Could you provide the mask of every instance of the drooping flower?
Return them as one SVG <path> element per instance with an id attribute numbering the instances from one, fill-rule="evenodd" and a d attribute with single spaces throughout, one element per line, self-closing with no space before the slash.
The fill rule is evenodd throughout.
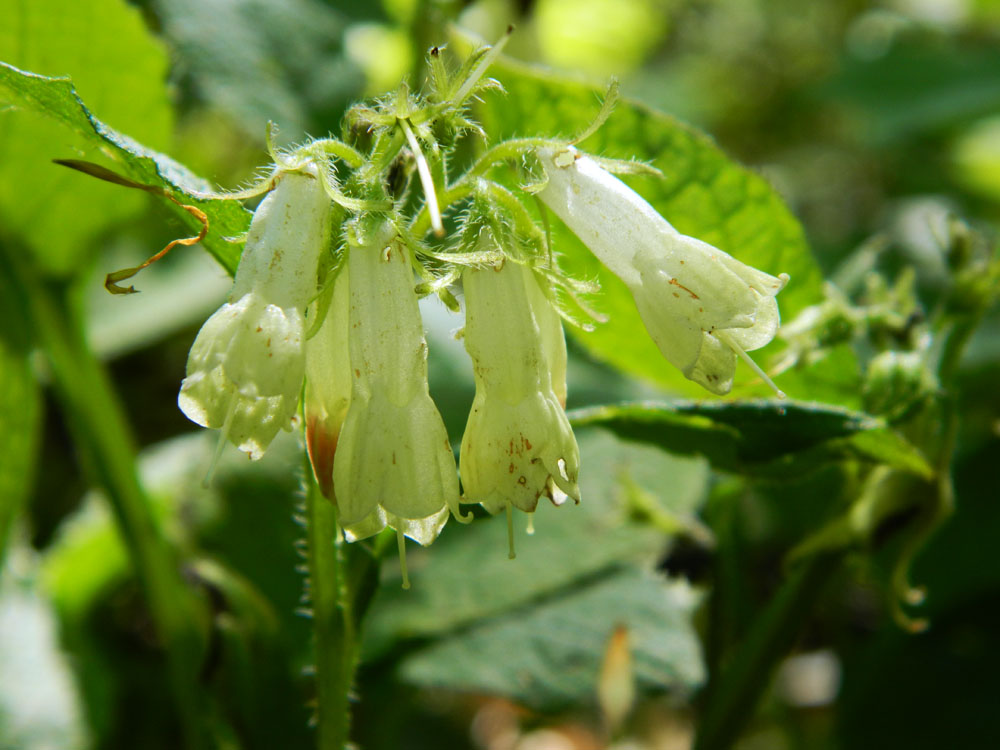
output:
<path id="1" fill-rule="evenodd" d="M 408 251 L 396 238 L 395 230 L 387 223 L 363 241 L 350 244 L 347 265 L 350 293 L 348 338 L 352 379 L 351 398 L 334 457 L 333 478 L 340 523 L 351 541 L 376 533 L 387 525 L 423 545 L 432 542 L 446 522 L 449 511 L 459 515 L 458 483 L 454 457 L 441 416 L 428 393 L 426 348 Z"/>
<path id="2" fill-rule="evenodd" d="M 775 277 L 744 264 L 724 252 L 700 240 L 680 234 L 637 193 L 586 156 L 569 147 L 536 150 L 548 180 L 538 196 L 631 291 L 644 324 L 664 357 L 686 376 L 716 394 L 726 394 L 731 389 L 737 356 L 741 357 L 773 388 L 773 384 L 745 353 L 764 346 L 774 338 L 780 321 L 775 296 L 789 279 L 785 273 Z"/>
<path id="3" fill-rule="evenodd" d="M 319 330 L 306 343 L 304 406 L 306 445 L 317 482 L 324 496 L 334 500 L 333 479 L 333 465 L 340 434 L 351 399 L 352 381 L 348 342 L 349 288 L 347 268 L 341 268 L 336 277 L 329 306 Z"/>
<path id="4" fill-rule="evenodd" d="M 494 268 L 464 270 L 463 277 L 466 305 L 465 346 L 473 361 L 476 393 L 462 442 L 460 466 L 465 502 L 477 502 L 493 514 L 515 507 L 532 513 L 542 495 L 560 503 L 567 495 L 578 501 L 579 449 L 563 408 L 565 401 L 565 343 L 558 314 L 547 300 L 530 268 L 509 260 Z"/>
<path id="5" fill-rule="evenodd" d="M 317 261 L 330 242 L 331 203 L 312 164 L 278 174 L 276 187 L 261 202 L 253 216 L 230 298 L 203 326 L 192 346 L 178 399 L 181 410 L 196 424 L 223 430 L 223 435 L 253 459 L 259 459 L 280 429 L 289 429 L 297 411 L 304 371 L 302 311 L 316 290 Z"/>

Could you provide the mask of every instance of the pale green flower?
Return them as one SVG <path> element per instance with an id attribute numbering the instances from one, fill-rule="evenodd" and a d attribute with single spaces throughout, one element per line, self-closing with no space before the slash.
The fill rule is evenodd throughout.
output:
<path id="1" fill-rule="evenodd" d="M 341 430 L 349 407 L 352 392 L 348 337 L 349 291 L 348 272 L 346 268 L 340 270 L 335 280 L 331 300 L 320 328 L 306 343 L 304 406 L 306 443 L 311 463 L 319 486 L 326 497 L 333 499 L 333 464 Z"/>
<path id="2" fill-rule="evenodd" d="M 565 343 L 558 315 L 544 295 L 531 269 L 509 260 L 496 268 L 468 269 L 463 273 L 466 307 L 465 346 L 473 361 L 476 393 L 462 442 L 460 466 L 465 501 L 481 503 L 491 514 L 513 507 L 532 513 L 542 495 L 560 503 L 567 495 L 578 501 L 579 450 L 563 408 L 565 401 Z"/>
<path id="3" fill-rule="evenodd" d="M 350 540 L 375 534 L 387 525 L 423 545 L 432 542 L 446 522 L 449 510 L 459 515 L 458 482 L 454 458 L 443 422 L 428 392 L 426 359 L 427 353 L 408 250 L 396 240 L 395 231 L 387 223 L 369 239 L 349 246 L 348 265 L 350 296 L 348 335 L 352 384 L 350 403 L 338 443 L 332 472 L 340 522 Z"/>
<path id="4" fill-rule="evenodd" d="M 181 410 L 193 421 L 205 427 L 222 429 L 223 435 L 254 459 L 260 458 L 280 428 L 289 429 L 297 413 L 304 369 L 302 311 L 315 292 L 319 254 L 327 249 L 330 237 L 331 203 L 313 167 L 305 166 L 294 172 L 282 173 L 274 190 L 265 197 L 254 214 L 230 299 L 203 325 L 191 349 L 178 400 Z"/>
<path id="5" fill-rule="evenodd" d="M 641 197 L 588 157 L 571 148 L 537 150 L 548 180 L 539 196 L 618 278 L 622 278 L 632 293 L 645 326 L 665 358 L 690 379 L 721 396 L 731 390 L 737 355 L 744 359 L 770 384 L 774 386 L 745 353 L 764 346 L 774 338 L 780 321 L 775 296 L 789 279 L 785 273 L 775 277 L 747 266 L 706 242 L 680 234 Z"/>

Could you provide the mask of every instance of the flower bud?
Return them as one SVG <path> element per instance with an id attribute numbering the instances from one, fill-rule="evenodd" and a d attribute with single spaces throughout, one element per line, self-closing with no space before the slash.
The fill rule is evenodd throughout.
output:
<path id="1" fill-rule="evenodd" d="M 880 353 L 871 360 L 868 366 L 863 387 L 864 407 L 869 413 L 897 418 L 920 401 L 937 392 L 939 386 L 933 373 L 928 367 L 925 354 L 920 351 L 903 352 L 888 350 Z"/>
<path id="2" fill-rule="evenodd" d="M 571 148 L 537 150 L 548 180 L 539 197 L 631 291 L 644 324 L 664 357 L 691 379 L 716 394 L 725 394 L 731 389 L 737 355 L 743 358 L 770 384 L 769 380 L 744 352 L 762 347 L 774 338 L 780 321 L 774 297 L 788 280 L 787 274 L 775 277 L 741 263 L 724 252 L 697 239 L 680 234 L 639 195 L 591 159 Z"/>
<path id="3" fill-rule="evenodd" d="M 177 400 L 181 409 L 191 420 L 203 426 L 223 429 L 223 435 L 253 459 L 260 458 L 280 428 L 289 429 L 297 410 L 304 370 L 302 311 L 315 292 L 318 259 L 329 243 L 331 204 L 312 166 L 281 174 L 277 184 L 255 211 L 230 298 L 202 327 L 190 351 L 186 374 Z"/>
<path id="4" fill-rule="evenodd" d="M 352 380 L 351 398 L 334 459 L 333 476 L 340 521 L 350 540 L 376 533 L 387 525 L 422 544 L 431 543 L 444 525 L 449 509 L 458 515 L 458 484 L 454 458 L 442 419 L 428 393 L 426 353 L 427 349 L 414 288 L 414 279 L 407 249 L 396 240 L 393 228 L 386 223 L 367 242 L 350 246 L 348 260 L 350 299 L 348 334 Z"/>
<path id="5" fill-rule="evenodd" d="M 529 513 L 535 510 L 540 496 L 565 499 L 555 493 L 557 489 L 578 501 L 579 450 L 562 406 L 565 400 L 565 344 L 558 316 L 544 295 L 531 269 L 509 260 L 498 268 L 468 269 L 463 274 L 466 304 L 465 344 L 474 364 L 476 393 L 462 442 L 460 468 L 466 502 L 479 502 L 492 514 L 513 506 Z"/>

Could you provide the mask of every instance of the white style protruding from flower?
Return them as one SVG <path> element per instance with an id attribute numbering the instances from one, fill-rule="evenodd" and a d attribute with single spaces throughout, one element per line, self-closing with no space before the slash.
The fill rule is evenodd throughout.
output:
<path id="1" fill-rule="evenodd" d="M 737 355 L 743 359 L 780 395 L 784 396 L 745 353 L 763 347 L 775 337 L 780 321 L 775 296 L 789 279 L 785 273 L 775 277 L 746 265 L 705 242 L 679 233 L 643 198 L 593 160 L 570 147 L 537 149 L 548 180 L 538 197 L 582 240 L 600 261 L 629 287 L 645 326 L 665 358 L 690 379 L 721 396 L 731 390 Z"/>
<path id="2" fill-rule="evenodd" d="M 177 402 L 188 418 L 205 427 L 215 428 L 254 460 L 260 458 L 280 428 L 289 429 L 296 415 L 303 379 L 303 310 L 315 292 L 319 255 L 329 246 L 332 205 L 311 163 L 279 174 L 276 187 L 261 202 L 253 216 L 230 298 L 202 327 L 190 351 L 186 371 Z"/>
<path id="3" fill-rule="evenodd" d="M 460 514 L 456 465 L 443 421 L 428 392 L 426 346 L 408 251 L 396 238 L 395 230 L 387 223 L 361 242 L 349 237 L 349 343 L 352 384 L 351 399 L 334 458 L 333 477 L 340 522 L 349 540 L 366 537 L 390 525 L 400 534 L 401 551 L 403 534 L 425 546 L 435 539 L 450 513 Z"/>
<path id="4" fill-rule="evenodd" d="M 464 270 L 463 277 L 466 305 L 465 346 L 473 361 L 476 393 L 462 442 L 460 464 L 465 501 L 478 503 L 494 514 L 506 509 L 509 521 L 512 506 L 532 513 L 543 494 L 558 504 L 568 496 L 579 502 L 579 450 L 564 410 L 565 399 L 566 355 L 565 342 L 558 314 L 544 295 L 532 269 L 509 260 L 498 267 Z"/>

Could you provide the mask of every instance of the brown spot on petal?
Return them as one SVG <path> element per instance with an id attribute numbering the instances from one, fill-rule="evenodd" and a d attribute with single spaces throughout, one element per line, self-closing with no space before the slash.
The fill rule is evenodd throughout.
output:
<path id="1" fill-rule="evenodd" d="M 256 332 L 262 332 L 262 327 L 260 326 L 258 326 L 256 330 Z"/>
<path id="2" fill-rule="evenodd" d="M 518 478 L 517 483 L 522 486 L 526 486 L 527 481 L 526 476 L 522 475 Z"/>
<path id="3" fill-rule="evenodd" d="M 512 461 L 509 466 L 509 473 L 514 473 L 515 469 L 515 465 Z"/>
<path id="4" fill-rule="evenodd" d="M 680 283 L 676 278 L 672 278 L 669 282 L 669 284 L 676 286 L 682 289 L 690 295 L 692 299 L 699 299 L 698 295 L 693 292 L 689 289 Z"/>
<path id="5" fill-rule="evenodd" d="M 525 448 L 528 450 L 532 450 L 532 445 L 528 439 L 527 438 L 523 438 Z"/>

